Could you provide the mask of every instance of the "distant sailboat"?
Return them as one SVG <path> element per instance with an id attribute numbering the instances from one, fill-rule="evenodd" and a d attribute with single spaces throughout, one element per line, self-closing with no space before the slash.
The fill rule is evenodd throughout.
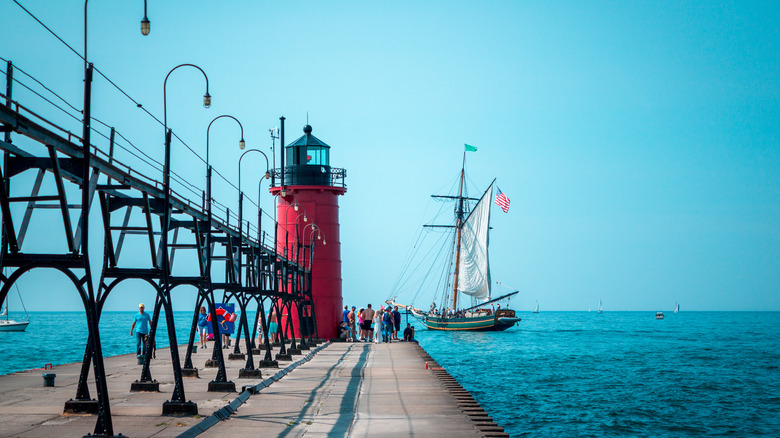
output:
<path id="1" fill-rule="evenodd" d="M 10 320 L 8 316 L 8 310 L 7 305 L 5 309 L 1 316 L 5 316 L 5 319 L 0 319 L 0 332 L 13 331 L 25 331 L 25 330 L 29 324 L 29 321 L 20 321 Z"/>
<path id="2" fill-rule="evenodd" d="M 679 304 L 680 303 L 676 302 L 676 305 L 673 313 L 679 313 Z"/>
<path id="3" fill-rule="evenodd" d="M 602 302 L 600 298 L 599 302 L 599 306 L 598 307 L 597 313 L 600 314 L 602 313 Z"/>
<path id="4" fill-rule="evenodd" d="M 536 305 L 536 306 L 532 312 L 533 313 L 539 313 L 540 311 L 539 304 L 537 300 Z"/>
<path id="5" fill-rule="evenodd" d="M 25 312 L 25 321 L 20 321 L 10 320 L 8 312 L 8 297 L 6 297 L 6 305 L 4 311 L 0 315 L 5 317 L 5 319 L 0 319 L 0 332 L 13 331 L 25 331 L 25 330 L 29 324 L 29 317 L 27 314 L 23 301 L 21 301 L 21 296 L 17 285 L 17 292 Z"/>

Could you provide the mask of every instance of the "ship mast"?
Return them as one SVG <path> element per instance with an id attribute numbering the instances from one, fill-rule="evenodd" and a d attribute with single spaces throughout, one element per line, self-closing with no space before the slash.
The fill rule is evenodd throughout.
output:
<path id="1" fill-rule="evenodd" d="M 456 257 L 454 275 L 453 298 L 453 303 L 452 308 L 454 312 L 457 308 L 458 286 L 460 252 L 461 234 L 461 227 L 463 220 L 463 215 L 464 211 L 463 206 L 464 201 L 463 194 L 464 175 L 465 167 L 465 150 L 463 156 L 463 161 L 460 179 L 460 183 L 458 199 L 457 217 L 456 230 L 457 234 L 456 243 Z"/>

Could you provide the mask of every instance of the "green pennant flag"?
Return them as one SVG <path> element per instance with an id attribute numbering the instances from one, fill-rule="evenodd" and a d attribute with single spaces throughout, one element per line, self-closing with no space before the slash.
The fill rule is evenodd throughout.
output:
<path id="1" fill-rule="evenodd" d="M 464 144 L 465 146 L 465 151 L 477 152 L 477 147 L 468 144 Z"/>

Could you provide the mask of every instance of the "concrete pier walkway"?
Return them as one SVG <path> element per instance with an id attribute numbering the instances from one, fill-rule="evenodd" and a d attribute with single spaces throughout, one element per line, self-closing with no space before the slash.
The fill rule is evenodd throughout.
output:
<path id="1" fill-rule="evenodd" d="M 235 436 L 320 437 L 444 436 L 449 437 L 496 437 L 507 436 L 465 391 L 416 344 L 398 342 L 390 344 L 336 343 L 328 345 L 279 380 L 251 395 L 241 394 L 244 401 L 226 420 L 209 422 L 204 420 L 236 399 L 240 394 L 207 392 L 208 382 L 214 378 L 217 369 L 201 367 L 212 351 L 208 350 L 196 354 L 200 379 L 185 379 L 186 398 L 198 404 L 199 416 L 171 417 L 161 415 L 161 404 L 169 398 L 173 386 L 168 349 L 159 349 L 151 373 L 161 384 L 158 393 L 129 392 L 130 383 L 139 377 L 140 368 L 134 355 L 119 356 L 106 359 L 115 433 L 133 437 L 163 437 L 186 436 L 214 437 Z M 0 436 L 29 437 L 71 436 L 80 437 L 92 431 L 96 417 L 92 415 L 62 415 L 64 402 L 74 395 L 80 364 L 57 366 L 53 371 L 57 375 L 55 388 L 43 387 L 40 369 L 0 377 L 0 409 L 2 413 Z M 279 370 L 263 368 L 263 377 L 258 379 L 237 379 L 238 369 L 243 367 L 245 361 L 228 361 L 228 376 L 240 391 L 243 385 L 256 385 Z M 281 370 L 291 362 L 279 362 Z M 433 369 L 424 369 L 427 360 Z M 294 362 L 303 356 L 293 356 Z"/>
<path id="2" fill-rule="evenodd" d="M 247 437 L 254 431 L 261 430 L 269 436 L 286 437 L 401 437 L 422 436 L 483 437 L 459 408 L 457 402 L 432 371 L 426 369 L 415 344 L 401 343 L 386 344 L 338 343 L 332 345 L 276 384 L 251 397 L 233 416 L 208 430 L 204 437 L 221 437 L 234 434 Z"/>

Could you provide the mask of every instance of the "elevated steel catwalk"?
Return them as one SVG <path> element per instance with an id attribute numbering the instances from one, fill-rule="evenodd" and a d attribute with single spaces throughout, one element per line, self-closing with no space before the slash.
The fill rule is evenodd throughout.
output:
<path id="1" fill-rule="evenodd" d="M 316 344 L 317 329 L 311 314 L 311 268 L 276 253 L 275 246 L 263 244 L 261 229 L 254 238 L 241 224 L 231 225 L 228 219 L 216 218 L 202 205 L 172 191 L 166 205 L 166 188 L 160 181 L 137 172 L 94 146 L 88 160 L 89 169 L 85 168 L 84 152 L 80 138 L 48 121 L 11 99 L 9 84 L 7 95 L 0 94 L 6 105 L 0 105 L 0 122 L 5 133 L 0 145 L 3 156 L 0 190 L 0 213 L 2 217 L 2 251 L 0 259 L 0 303 L 4 301 L 11 286 L 25 273 L 36 268 L 58 269 L 69 277 L 79 291 L 88 314 L 88 338 L 79 384 L 74 398 L 66 403 L 65 411 L 97 413 L 95 436 L 113 436 L 108 393 L 105 385 L 97 384 L 98 400 L 91 399 L 88 384 L 89 368 L 94 364 L 95 382 L 106 382 L 99 339 L 99 317 L 106 299 L 118 284 L 129 279 L 142 279 L 156 290 L 156 299 L 147 347 L 153 345 L 161 310 L 164 309 L 170 344 L 177 344 L 171 308 L 173 288 L 188 284 L 198 291 L 186 356 L 182 368 L 177 349 L 171 349 L 175 385 L 171 399 L 163 404 L 162 414 L 196 414 L 198 405 L 186 399 L 182 376 L 198 374 L 191 357 L 198 310 L 203 302 L 211 305 L 213 333 L 218 333 L 214 293 L 221 290 L 223 301 L 236 299 L 241 310 L 237 340 L 231 358 L 247 358 L 239 377 L 260 376 L 252 353 L 262 353 L 254 344 L 258 324 L 263 328 L 265 355 L 258 366 L 274 366 L 265 315 L 266 306 L 277 312 L 298 312 L 300 327 L 292 327 L 292 318 L 280 329 L 281 355 L 295 354 Z M 100 209 L 103 228 L 104 254 L 97 294 L 82 287 L 89 279 L 89 258 L 81 246 L 81 233 L 90 233 L 82 224 L 82 218 L 74 224 L 71 218 L 71 210 L 89 211 L 95 205 Z M 67 250 L 54 250 L 63 246 L 53 235 L 50 252 L 24 252 L 24 244 L 33 213 L 39 209 L 58 209 Z M 148 250 L 148 266 L 131 266 L 121 261 L 122 248 L 131 236 L 141 237 Z M 206 366 L 218 366 L 217 378 L 208 385 L 216 391 L 236 388 L 226 375 L 220 337 L 216 335 L 213 356 Z M 131 384 L 131 390 L 154 390 L 160 387 L 149 371 L 150 355 L 146 355 L 140 378 Z M 14 181 L 27 171 L 36 172 L 30 196 L 11 196 Z M 196 251 L 195 266 L 184 266 L 189 275 L 173 275 L 174 255 L 182 251 Z M 79 187 L 89 207 L 68 203 L 67 185 Z M 46 174 L 53 175 L 55 195 L 40 195 Z M 258 306 L 251 329 L 246 309 L 253 300 Z M 27 137 L 34 145 L 22 146 L 13 142 L 12 134 Z M 12 211 L 18 211 L 20 204 L 27 204 L 20 223 L 15 223 Z M 134 211 L 141 214 L 141 224 L 129 224 Z M 212 278 L 214 270 L 224 273 L 221 279 Z M 245 355 L 240 350 L 239 341 L 243 335 Z M 89 320 L 89 314 L 97 314 L 97 321 Z M 291 344 L 289 350 L 284 346 L 288 338 Z M 5 276 L 5 267 L 14 271 Z M 296 330 L 300 339 L 296 345 Z"/>

